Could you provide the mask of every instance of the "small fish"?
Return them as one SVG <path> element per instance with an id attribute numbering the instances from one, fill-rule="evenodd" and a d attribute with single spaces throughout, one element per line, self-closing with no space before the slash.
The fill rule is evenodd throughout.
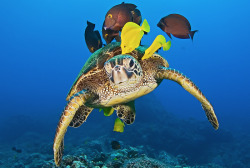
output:
<path id="1" fill-rule="evenodd" d="M 121 148 L 121 146 L 119 142 L 117 141 L 112 141 L 111 143 L 112 149 L 115 149 L 116 150 Z"/>
<path id="2" fill-rule="evenodd" d="M 102 46 L 102 42 L 100 34 L 98 30 L 94 31 L 95 26 L 96 25 L 92 23 L 87 21 L 87 26 L 85 30 L 85 41 L 90 52 L 92 53 L 101 48 Z"/>
<path id="3" fill-rule="evenodd" d="M 110 29 L 104 29 L 104 24 L 103 22 L 102 31 L 102 35 L 107 44 L 111 43 L 113 40 L 114 39 L 116 39 L 116 41 L 120 42 L 121 40 L 119 33 L 119 31 L 117 31 Z"/>
<path id="4" fill-rule="evenodd" d="M 133 16 L 131 12 L 132 11 L 134 11 L 137 6 L 133 4 L 124 3 L 124 2 L 111 8 L 107 13 L 105 17 L 105 21 L 104 26 L 105 29 L 111 29 L 116 31 L 120 31 L 127 22 L 131 22 L 133 20 Z"/>
<path id="5" fill-rule="evenodd" d="M 144 57 L 143 55 L 142 60 L 150 58 L 153 54 L 154 53 L 162 47 L 163 47 L 163 49 L 164 51 L 169 50 L 171 45 L 171 41 L 166 42 L 166 40 L 164 36 L 162 35 L 158 35 L 155 39 L 151 45 L 145 52 Z"/>
<path id="6" fill-rule="evenodd" d="M 191 38 L 193 40 L 194 33 L 198 31 L 197 30 L 193 31 L 191 31 L 191 26 L 189 22 L 184 16 L 177 14 L 171 14 L 167 16 L 162 18 L 157 25 L 160 28 L 165 32 L 166 32 L 169 37 L 171 38 L 171 34 L 175 37 L 182 39 L 187 39 Z"/>
<path id="7" fill-rule="evenodd" d="M 100 108 L 99 111 L 100 113 L 103 109 L 104 115 L 105 116 L 109 116 L 113 114 L 114 110 L 112 107 L 106 107 L 104 108 Z"/>
<path id="8" fill-rule="evenodd" d="M 148 32 L 150 31 L 150 27 L 146 19 L 144 19 L 144 20 L 141 27 L 137 24 L 133 22 L 129 22 L 125 24 L 122 30 L 121 35 L 121 42 L 122 54 L 125 54 L 131 52 L 136 48 L 139 47 L 142 36 L 143 38 L 144 32 Z"/>
<path id="9" fill-rule="evenodd" d="M 12 150 L 18 153 L 22 153 L 22 150 L 20 149 L 15 148 L 17 147 L 13 147 Z"/>
<path id="10" fill-rule="evenodd" d="M 125 125 L 118 117 L 115 121 L 114 127 L 113 131 L 120 132 L 124 132 L 124 127 Z"/>
<path id="11" fill-rule="evenodd" d="M 114 110 L 112 107 L 106 107 L 108 108 L 103 108 L 104 114 L 105 116 L 109 116 L 113 114 Z"/>

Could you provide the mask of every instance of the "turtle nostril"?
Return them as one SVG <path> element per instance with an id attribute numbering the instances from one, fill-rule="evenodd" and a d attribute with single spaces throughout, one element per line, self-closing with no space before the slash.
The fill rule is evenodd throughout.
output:
<path id="1" fill-rule="evenodd" d="M 114 69 L 116 71 L 120 71 L 120 66 L 115 66 Z"/>

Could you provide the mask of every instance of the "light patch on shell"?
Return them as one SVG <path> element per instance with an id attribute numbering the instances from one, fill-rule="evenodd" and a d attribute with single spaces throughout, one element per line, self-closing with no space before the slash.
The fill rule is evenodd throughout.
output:
<path id="1" fill-rule="evenodd" d="M 126 103 L 136 99 L 137 98 L 147 94 L 154 90 L 158 85 L 156 84 L 158 83 L 153 83 L 149 85 L 151 86 L 143 85 L 139 87 L 127 88 L 127 90 L 118 94 L 119 95 L 114 95 L 107 97 L 103 98 L 102 100 L 103 100 L 100 104 L 106 107 L 108 107 L 123 103 Z"/>

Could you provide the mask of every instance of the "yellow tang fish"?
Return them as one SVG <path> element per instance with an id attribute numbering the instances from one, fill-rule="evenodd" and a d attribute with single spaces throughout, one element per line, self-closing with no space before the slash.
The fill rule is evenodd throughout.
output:
<path id="1" fill-rule="evenodd" d="M 105 108 L 99 109 L 99 113 L 100 112 L 103 110 L 105 116 L 109 116 L 113 114 L 114 110 L 112 107 L 109 107 Z"/>
<path id="2" fill-rule="evenodd" d="M 119 132 L 123 132 L 124 131 L 124 127 L 125 125 L 118 117 L 115 121 L 114 127 L 113 131 Z"/>
<path id="3" fill-rule="evenodd" d="M 151 45 L 145 52 L 144 57 L 143 55 L 142 60 L 150 58 L 153 54 L 155 52 L 160 48 L 161 48 L 162 46 L 164 51 L 169 50 L 171 45 L 171 41 L 166 42 L 166 40 L 164 36 L 162 35 L 158 35 L 155 39 Z"/>
<path id="4" fill-rule="evenodd" d="M 127 22 L 124 26 L 121 33 L 121 42 L 122 54 L 125 54 L 131 52 L 136 48 L 139 47 L 142 36 L 143 38 L 144 32 L 148 32 L 150 31 L 150 27 L 146 19 L 144 19 L 144 20 L 141 27 L 137 24 L 133 22 Z"/>

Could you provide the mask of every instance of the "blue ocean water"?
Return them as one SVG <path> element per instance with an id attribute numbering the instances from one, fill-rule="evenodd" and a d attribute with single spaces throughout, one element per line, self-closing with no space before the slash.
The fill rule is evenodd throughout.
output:
<path id="1" fill-rule="evenodd" d="M 183 15 L 190 21 L 193 30 L 200 30 L 194 36 L 194 40 L 181 40 L 173 37 L 171 50 L 158 52 L 167 59 L 171 67 L 179 70 L 192 79 L 212 104 L 220 124 L 219 130 L 215 131 L 207 120 L 199 101 L 174 82 L 166 80 L 153 92 L 140 99 L 136 102 L 137 116 L 134 124 L 125 127 L 125 133 L 117 134 L 112 131 L 115 116 L 105 117 L 97 111 L 92 112 L 85 125 L 78 129 L 69 129 L 66 135 L 65 144 L 73 142 L 82 143 L 86 137 L 93 139 L 107 135 L 122 141 L 127 145 L 148 145 L 153 149 L 164 150 L 173 155 L 184 154 L 190 159 L 189 164 L 205 164 L 213 162 L 226 167 L 246 167 L 250 165 L 250 152 L 242 151 L 242 147 L 249 148 L 242 140 L 249 140 L 250 122 L 250 88 L 249 70 L 250 54 L 249 48 L 250 28 L 250 1 L 246 0 L 237 1 L 227 0 L 196 1 L 176 0 L 159 0 L 147 1 L 126 1 L 126 3 L 134 3 L 141 12 L 143 19 L 147 19 L 151 29 L 150 33 L 142 38 L 142 44 L 150 45 L 157 34 L 162 34 L 169 40 L 166 34 L 159 29 L 156 25 L 161 18 L 169 14 L 176 13 Z M 0 63 L 1 79 L 0 86 L 1 94 L 0 141 L 3 146 L 20 146 L 24 152 L 27 148 L 19 144 L 24 141 L 32 147 L 44 141 L 53 143 L 55 129 L 61 113 L 66 103 L 66 95 L 80 70 L 91 54 L 86 46 L 84 38 L 84 31 L 88 20 L 96 24 L 96 30 L 101 31 L 102 25 L 106 12 L 113 6 L 122 2 L 117 0 L 99 1 L 33 0 L 0 0 Z M 135 135 L 135 129 L 141 133 L 133 142 L 130 137 Z M 39 136 L 30 136 L 36 140 L 22 138 L 31 133 L 37 134 Z M 0 167 L 4 167 L 6 160 L 2 159 L 0 163 Z M 1 147 L 0 155 L 9 149 Z M 177 139 L 181 135 L 190 138 L 188 143 L 184 137 Z M 47 151 L 52 152 L 53 147 L 49 146 Z M 51 152 L 47 159 L 53 159 Z M 161 107 L 160 111 L 153 110 Z M 166 143 L 170 140 L 171 146 Z M 200 137 L 202 141 L 196 140 Z M 220 155 L 219 159 L 214 157 Z M 39 153 L 34 149 L 34 153 Z"/>

